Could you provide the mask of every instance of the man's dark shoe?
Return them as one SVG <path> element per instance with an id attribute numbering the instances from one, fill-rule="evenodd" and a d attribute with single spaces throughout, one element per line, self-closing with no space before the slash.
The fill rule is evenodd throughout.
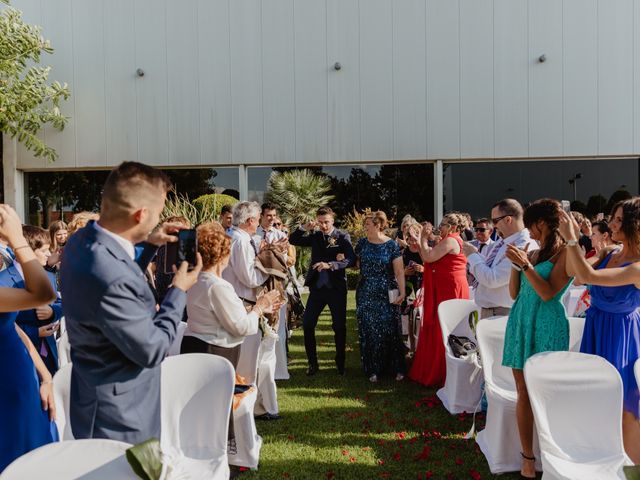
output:
<path id="1" fill-rule="evenodd" d="M 309 366 L 306 373 L 307 376 L 313 376 L 317 374 L 319 370 L 319 366 L 316 364 L 314 365 L 309 365 Z"/>
<path id="2" fill-rule="evenodd" d="M 277 420 L 281 419 L 281 416 L 277 414 L 266 413 L 264 414 L 253 417 L 257 420 L 264 420 L 266 421 Z"/>

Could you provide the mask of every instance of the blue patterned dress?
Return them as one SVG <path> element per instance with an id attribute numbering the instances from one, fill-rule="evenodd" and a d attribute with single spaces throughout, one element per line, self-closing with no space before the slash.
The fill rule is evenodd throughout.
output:
<path id="1" fill-rule="evenodd" d="M 361 239 L 354 250 L 360 261 L 360 279 L 356 293 L 356 313 L 358 324 L 361 358 L 366 376 L 379 375 L 386 371 L 405 374 L 404 351 L 401 333 L 400 307 L 389 302 L 388 289 L 397 288 L 392 262 L 402 255 L 396 241 L 390 240 L 381 244 L 374 244 L 365 239 Z"/>
<path id="2" fill-rule="evenodd" d="M 525 274 L 521 274 L 520 287 L 519 293 L 509 315 L 505 336 L 502 365 L 515 369 L 523 369 L 526 361 L 529 357 L 537 353 L 549 351 L 566 351 L 569 347 L 569 324 L 565 309 L 561 301 L 563 295 L 572 282 L 570 280 L 550 301 L 543 301 L 529 282 Z M 548 260 L 535 265 L 535 270 L 543 279 L 548 280 L 555 264 Z"/>
<path id="3" fill-rule="evenodd" d="M 41 446 L 58 440 L 58 433 L 54 422 L 49 421 L 48 413 L 42 409 L 39 390 L 39 382 L 34 364 L 25 346 L 15 329 L 16 312 L 0 313 L 0 472 L 6 468 L 13 460 L 30 451 Z M 46 465 L 43 469 L 43 477 L 46 472 Z"/>

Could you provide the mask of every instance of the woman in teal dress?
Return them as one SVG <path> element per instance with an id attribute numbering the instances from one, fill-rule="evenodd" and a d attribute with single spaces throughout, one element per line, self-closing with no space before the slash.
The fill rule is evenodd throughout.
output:
<path id="1" fill-rule="evenodd" d="M 510 313 L 506 329 L 502 364 L 513 369 L 517 392 L 516 414 L 522 450 L 521 476 L 525 478 L 535 478 L 535 458 L 533 452 L 533 414 L 523 373 L 524 364 L 529 357 L 540 352 L 569 350 L 569 325 L 565 309 L 561 302 L 561 297 L 572 282 L 565 269 L 566 253 L 563 240 L 558 231 L 561 207 L 558 201 L 549 199 L 542 199 L 534 202 L 524 210 L 524 223 L 530 232 L 531 238 L 538 241 L 541 249 L 531 252 L 518 249 L 512 245 L 508 246 L 507 257 L 514 263 L 509 286 L 511 296 L 515 301 Z"/>
<path id="2" fill-rule="evenodd" d="M 11 207 L 0 204 L 0 237 L 7 241 L 21 267 L 25 283 L 25 289 L 0 288 L 0 473 L 14 460 L 26 453 L 47 443 L 57 440 L 57 431 L 54 423 L 55 411 L 51 375 L 27 335 L 15 326 L 15 320 L 18 310 L 32 309 L 52 302 L 57 298 L 45 271 L 39 263 L 24 237 L 20 220 Z M 46 472 L 46 465 L 43 469 L 43 476 Z"/>

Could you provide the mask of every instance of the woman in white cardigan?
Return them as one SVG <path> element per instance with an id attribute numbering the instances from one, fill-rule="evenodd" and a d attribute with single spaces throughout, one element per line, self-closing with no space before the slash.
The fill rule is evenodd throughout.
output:
<path id="1" fill-rule="evenodd" d="M 209 222 L 199 226 L 197 230 L 198 248 L 203 260 L 203 268 L 195 285 L 188 291 L 187 306 L 188 322 L 181 346 L 181 353 L 209 353 L 221 356 L 229 360 L 236 369 L 241 345 L 245 336 L 257 333 L 259 326 L 259 320 L 262 314 L 276 312 L 282 303 L 277 291 L 272 291 L 258 297 L 255 305 L 248 311 L 244 306 L 242 301 L 236 294 L 232 285 L 222 278 L 222 271 L 228 266 L 230 255 L 230 238 L 218 222 Z"/>

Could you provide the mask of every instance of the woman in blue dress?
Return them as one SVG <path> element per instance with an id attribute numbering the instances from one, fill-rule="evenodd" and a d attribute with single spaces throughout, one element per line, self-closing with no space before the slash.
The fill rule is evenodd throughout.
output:
<path id="1" fill-rule="evenodd" d="M 365 373 L 373 384 L 384 371 L 389 370 L 396 375 L 396 380 L 403 380 L 406 371 L 400 319 L 400 306 L 405 296 L 405 285 L 403 261 L 398 244 L 383 233 L 387 223 L 387 218 L 382 210 L 366 215 L 364 225 L 367 236 L 359 241 L 355 249 L 360 269 L 360 279 L 356 293 L 356 313 L 358 324 L 361 358 Z M 391 303 L 389 290 L 395 290 L 399 293 Z"/>
<path id="2" fill-rule="evenodd" d="M 54 423 L 55 409 L 53 398 L 52 377 L 26 334 L 15 325 L 15 319 L 19 310 L 31 309 L 53 302 L 56 296 L 45 271 L 39 263 L 23 235 L 20 219 L 11 207 L 0 204 L 0 237 L 7 241 L 21 267 L 25 282 L 25 289 L 0 288 L 0 386 L 0 472 L 18 457 L 40 446 L 57 440 L 57 431 Z"/>
<path id="3" fill-rule="evenodd" d="M 640 464 L 640 393 L 633 369 L 640 354 L 640 196 L 617 203 L 613 208 L 609 224 L 613 240 L 621 245 L 602 250 L 594 268 L 583 258 L 577 241 L 580 237 L 579 226 L 569 215 L 563 215 L 560 230 L 568 245 L 567 270 L 573 272 L 580 282 L 590 285 L 591 305 L 587 312 L 581 347 L 582 352 L 603 356 L 618 370 L 622 378 L 624 394 L 622 419 L 623 439 L 626 453 L 634 463 Z"/>

